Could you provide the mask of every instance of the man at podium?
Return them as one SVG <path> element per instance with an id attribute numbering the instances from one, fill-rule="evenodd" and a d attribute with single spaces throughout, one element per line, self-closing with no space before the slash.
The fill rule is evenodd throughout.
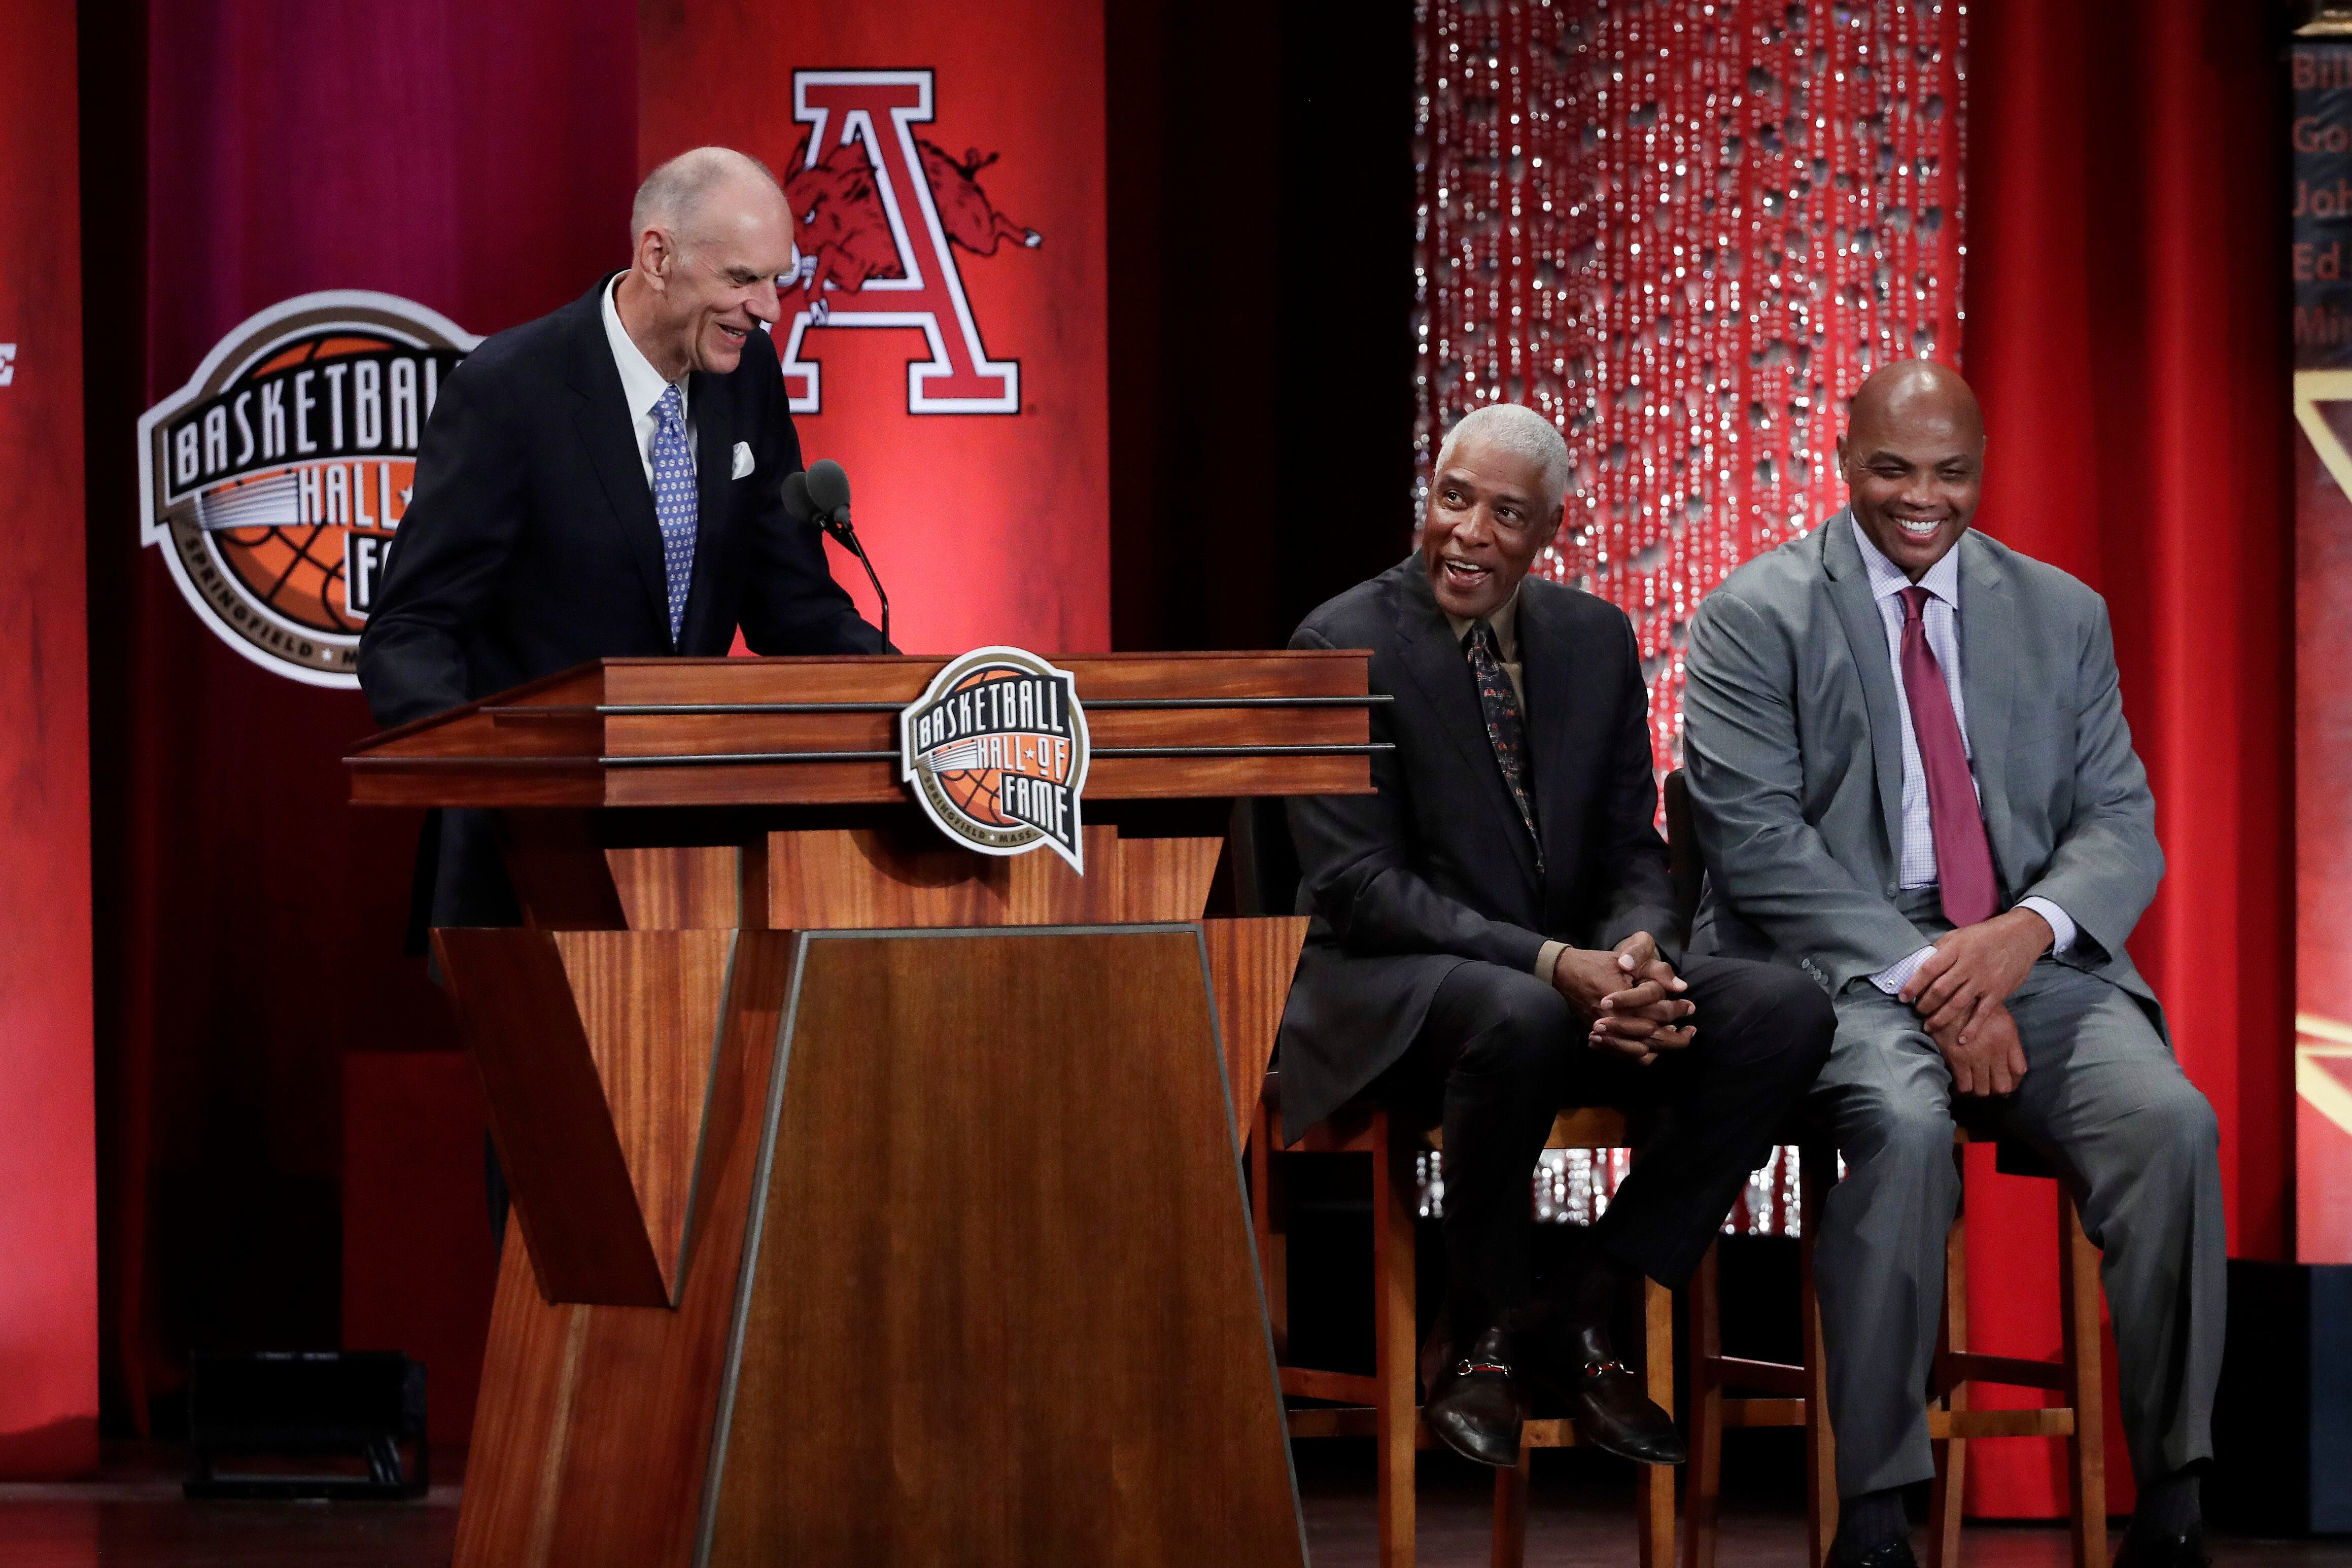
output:
<path id="1" fill-rule="evenodd" d="M 559 311 L 488 339 L 446 382 L 422 438 L 414 499 L 401 525 L 379 603 L 361 639 L 359 675 L 376 721 L 392 727 L 601 656 L 725 655 L 740 626 L 751 650 L 768 655 L 884 653 L 887 644 L 831 577 L 817 530 L 786 510 L 782 480 L 803 465 L 772 346 L 761 326 L 779 318 L 776 277 L 793 267 L 791 208 L 772 173 L 742 152 L 706 146 L 668 161 L 647 176 L 634 201 L 632 264 Z M 429 925 L 494 925 L 519 922 L 488 812 L 454 810 L 442 814 Z"/>
<path id="2" fill-rule="evenodd" d="M 1284 1130 L 1290 1139 L 1365 1092 L 1443 1122 L 1449 1351 L 1423 1406 L 1431 1428 L 1465 1457 L 1504 1468 L 1517 1463 L 1528 1381 L 1549 1383 L 1568 1400 L 1582 1440 L 1644 1463 L 1679 1463 L 1683 1439 L 1611 1350 L 1608 1323 L 1622 1285 L 1639 1274 L 1677 1286 L 1701 1259 L 1736 1196 L 1826 1060 L 1835 1021 L 1826 996 L 1802 975 L 1759 963 L 1681 956 L 1683 935 L 1658 832 L 1645 687 L 1631 623 L 1610 603 L 1526 574 L 1561 522 L 1570 465 L 1561 435 L 1527 408 L 1494 404 L 1465 415 L 1441 449 L 1417 553 L 1312 612 L 1291 641 L 1294 648 L 1371 648 L 1372 738 L 1396 747 L 1372 758 L 1373 795 L 1297 798 L 1289 807 L 1310 926 L 1279 1036 Z M 1530 1282 L 1530 1177 L 1557 1111 L 1569 1104 L 1663 1104 L 1670 1112 L 1558 1289 L 1539 1306 Z"/>

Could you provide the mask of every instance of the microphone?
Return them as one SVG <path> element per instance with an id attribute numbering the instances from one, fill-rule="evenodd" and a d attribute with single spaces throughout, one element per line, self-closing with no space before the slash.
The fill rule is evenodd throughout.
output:
<path id="1" fill-rule="evenodd" d="M 830 459 L 820 459 L 806 470 L 805 477 L 810 501 L 820 517 L 836 521 L 844 533 L 850 529 L 850 486 L 845 473 L 839 464 Z"/>
<path id="2" fill-rule="evenodd" d="M 851 521 L 849 481 L 841 465 L 830 459 L 821 459 L 804 470 L 785 476 L 783 497 L 789 509 L 830 535 L 861 562 L 875 590 L 881 611 L 881 632 L 886 644 L 889 642 L 890 612 L 888 599 L 874 567 L 855 533 Z"/>

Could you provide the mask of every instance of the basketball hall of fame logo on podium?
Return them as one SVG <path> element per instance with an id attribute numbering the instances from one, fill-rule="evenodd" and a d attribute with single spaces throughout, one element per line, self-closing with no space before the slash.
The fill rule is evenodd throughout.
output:
<path id="1" fill-rule="evenodd" d="M 265 668 L 314 686 L 357 687 L 357 645 L 411 496 L 418 442 L 443 382 L 479 340 L 433 310 L 396 297 L 362 290 L 300 295 L 255 315 L 220 340 L 185 384 L 141 418 L 142 544 L 159 546 L 184 598 L 224 643 Z"/>
<path id="2" fill-rule="evenodd" d="M 1088 731 L 1071 675 L 1025 650 L 999 646 L 977 649 L 950 662 L 900 715 L 902 774 L 929 818 L 954 841 L 983 853 L 1006 857 L 1047 846 L 1084 874 L 1079 805 L 1089 760 Z"/>

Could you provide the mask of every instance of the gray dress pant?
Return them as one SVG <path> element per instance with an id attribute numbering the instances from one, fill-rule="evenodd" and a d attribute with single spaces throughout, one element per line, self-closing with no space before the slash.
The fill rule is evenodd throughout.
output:
<path id="1" fill-rule="evenodd" d="M 2135 1474 L 2143 1484 L 2210 1453 L 2210 1423 L 2223 1339 L 2226 1260 L 2216 1118 L 2138 1003 L 2110 983 L 2045 956 L 2009 1001 L 2029 1064 L 2016 1094 L 1987 1107 L 1992 1127 L 2040 1153 L 2076 1196 L 2087 1236 L 2103 1252 L 2102 1275 L 2118 1348 L 2118 1396 Z M 1910 1483 L 1934 1474 L 1925 1405 L 1942 1302 L 1945 1236 L 1958 1204 L 1950 1072 L 1912 1009 L 1859 980 L 1835 999 L 1837 1028 L 1831 1060 L 1817 1082 L 1811 1106 L 1832 1128 L 1847 1169 L 1822 1203 L 1816 1259 L 1840 1494 L 1846 1497 Z M 1947 930 L 1932 890 L 1906 896 L 1906 912 L 1932 935 Z"/>

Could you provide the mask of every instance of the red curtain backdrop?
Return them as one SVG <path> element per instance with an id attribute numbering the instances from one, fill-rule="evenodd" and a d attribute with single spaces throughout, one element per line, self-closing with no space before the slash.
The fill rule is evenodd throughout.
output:
<path id="1" fill-rule="evenodd" d="M 795 117 L 795 73 L 889 72 L 929 78 L 932 114 L 908 130 L 929 147 L 926 183 L 952 242 L 952 263 L 989 361 L 1018 362 L 1017 413 L 910 413 L 908 361 L 928 358 L 916 328 L 812 327 L 799 354 L 820 364 L 821 412 L 795 413 L 805 455 L 842 462 L 856 487 L 858 531 L 893 597 L 894 642 L 911 652 L 951 653 L 1003 642 L 1045 653 L 1103 651 L 1110 645 L 1103 7 L 1093 0 L 1011 0 L 987 7 L 929 0 L 850 6 L 782 0 L 773 5 L 645 5 L 640 165 L 646 168 L 693 145 L 718 141 L 757 155 L 786 181 L 803 222 L 797 238 L 804 256 L 844 287 L 813 295 L 837 313 L 904 308 L 901 264 L 882 208 L 845 187 L 869 154 L 839 145 L 851 105 L 835 99 L 817 152 L 832 177 L 798 168 L 808 123 Z M 884 172 L 929 284 L 940 285 L 910 179 L 885 150 Z M 861 570 L 832 546 L 835 572 L 870 617 L 876 611 Z M 938 319 L 952 361 L 964 353 L 961 324 L 942 308 Z M 812 111 L 845 88 L 805 82 Z M 788 348 L 796 306 L 789 297 L 775 340 Z M 1001 395 L 1003 384 L 986 378 L 959 394 Z M 850 288 L 869 266 L 874 289 Z"/>
<path id="2" fill-rule="evenodd" d="M 2168 1008 L 2180 1061 L 2218 1111 L 2232 1254 L 2274 1260 L 2291 1255 L 2290 642 L 2284 64 L 2269 29 L 2238 0 L 1988 0 L 1971 11 L 1966 368 L 1986 407 L 1990 439 L 1981 527 L 2010 544 L 2073 572 L 2106 595 L 2114 622 L 2126 706 L 2157 797 L 2168 876 L 2130 946 Z M 2039 1354 L 2057 1348 L 2051 1186 L 1970 1171 L 1972 1337 L 1994 1352 Z M 1980 1446 L 1969 1477 L 1971 1511 L 2017 1517 L 2063 1512 L 2065 1490 L 2053 1444 Z M 2110 1447 L 2110 1506 L 2125 1507 L 2119 1450 Z"/>
<path id="3" fill-rule="evenodd" d="M 106 1115 L 106 1335 L 120 1410 L 136 1422 L 176 1385 L 189 1348 L 357 1346 L 409 1350 L 433 1368 L 436 1436 L 463 1435 L 493 1259 L 482 1207 L 478 1113 L 439 997 L 401 949 L 416 817 L 352 810 L 341 756 L 373 727 L 358 694 L 302 686 L 242 659 L 199 622 L 126 508 L 92 521 L 101 789 L 96 829 L 104 910 L 98 947 Z M 370 288 L 409 298 L 487 334 L 555 308 L 622 260 L 635 172 L 636 7 L 627 0 L 419 0 L 354 7 L 280 0 L 153 0 L 145 15 L 145 271 L 120 308 L 143 314 L 143 357 L 94 315 L 92 364 L 143 382 L 142 407 L 179 385 L 221 336 L 257 309 L 310 289 Z M 128 418 L 92 438 L 112 496 L 137 450 Z M 115 71 L 141 69 L 111 36 Z M 424 1053 L 377 1065 L 364 1052 Z"/>
<path id="4" fill-rule="evenodd" d="M 26 0 L 12 8 L 0 64 L 0 484 L 5 484 L 8 542 L 0 567 L 0 1477 L 60 1476 L 93 1467 L 98 1458 L 96 1187 L 91 1061 L 88 743 L 84 608 L 81 355 L 75 140 L 75 25 L 71 0 Z"/>

